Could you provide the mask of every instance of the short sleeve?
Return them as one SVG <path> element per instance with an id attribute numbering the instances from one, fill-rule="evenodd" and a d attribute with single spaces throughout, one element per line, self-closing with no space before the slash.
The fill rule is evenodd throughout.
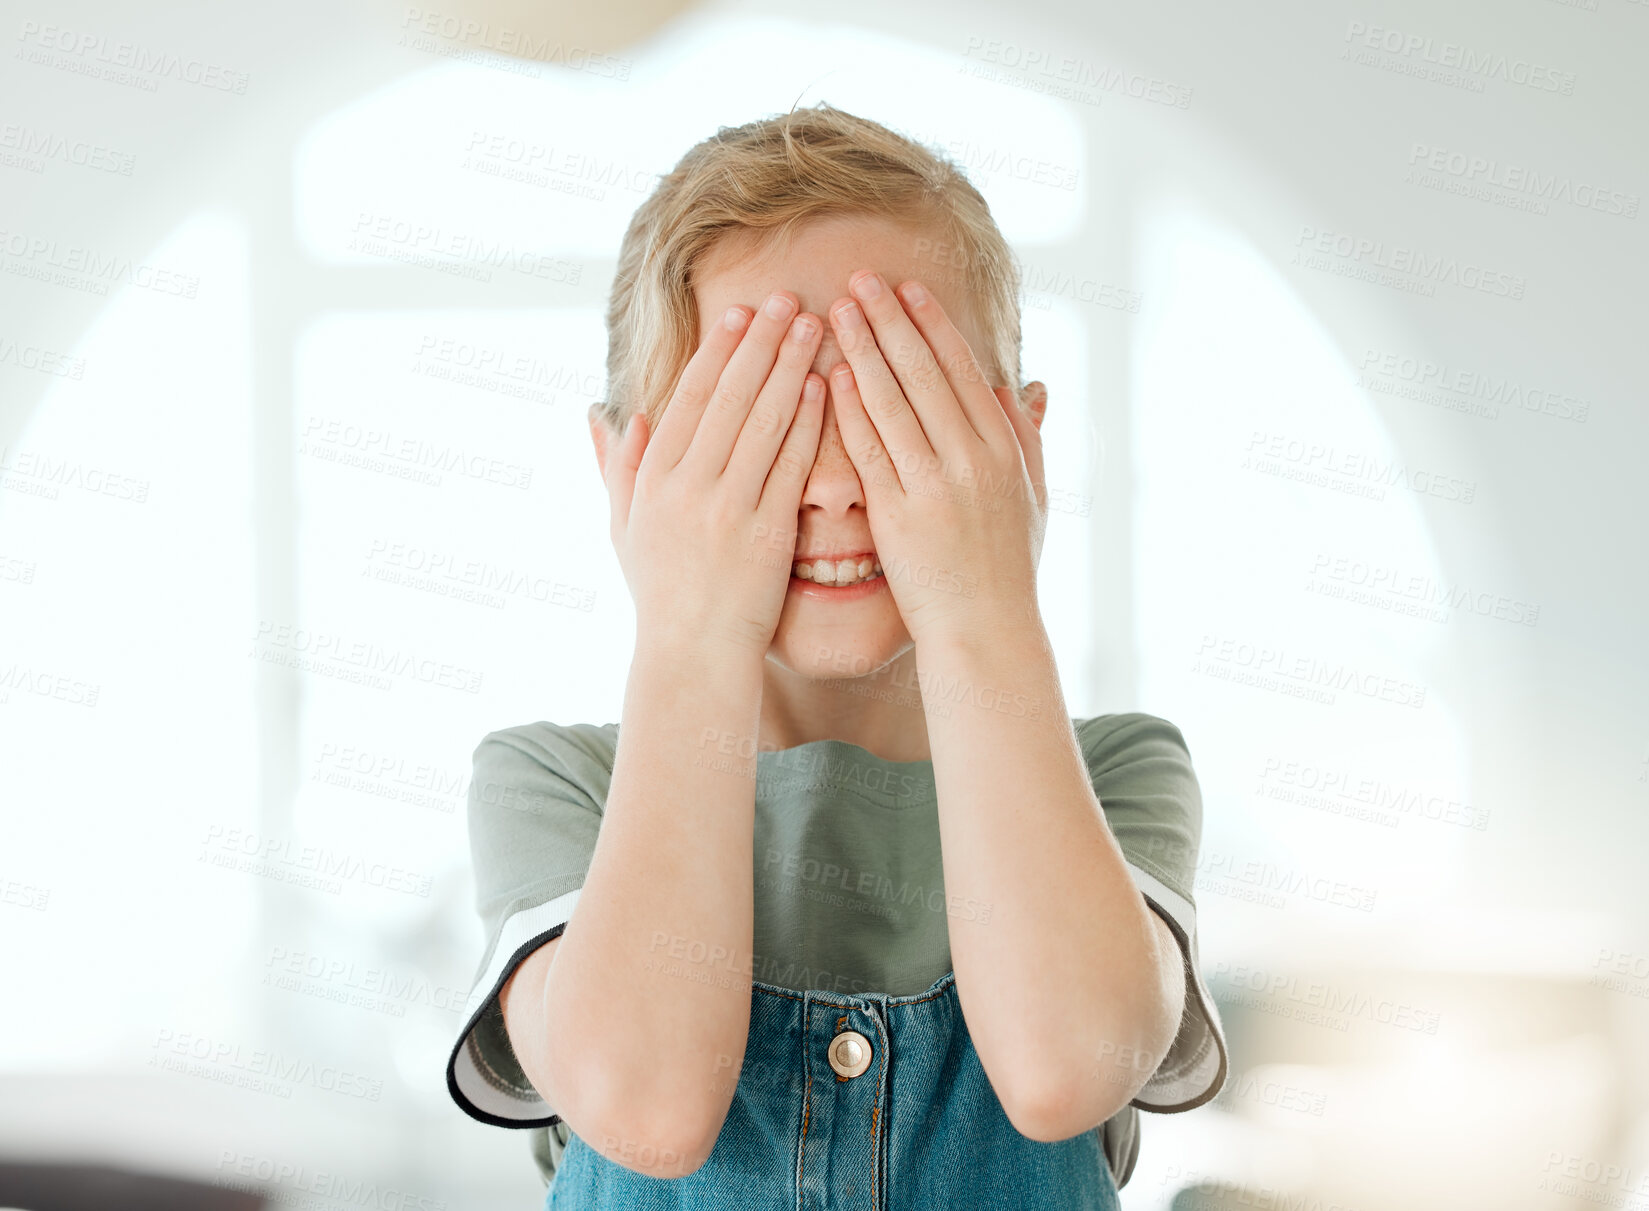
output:
<path id="1" fill-rule="evenodd" d="M 1165 1114 L 1190 1110 L 1211 1100 L 1224 1084 L 1228 1065 L 1226 1042 L 1217 1010 L 1199 968 L 1194 887 L 1203 810 L 1200 789 L 1182 733 L 1174 724 L 1149 714 L 1131 713 L 1078 721 L 1078 735 L 1096 794 L 1134 880 L 1150 907 L 1166 921 L 1180 948 L 1185 975 L 1186 995 L 1181 1023 L 1166 1055 L 1130 1106 Z"/>
<path id="2" fill-rule="evenodd" d="M 452 1098 L 471 1117 L 492 1125 L 521 1128 L 553 1126 L 561 1120 L 525 1077 L 505 1031 L 498 994 L 516 968 L 538 947 L 560 935 L 570 918 L 593 854 L 611 777 L 617 725 L 559 725 L 543 722 L 488 733 L 474 751 L 468 797 L 468 823 L 477 905 L 487 939 L 458 1036 L 447 1063 L 447 1085 Z"/>

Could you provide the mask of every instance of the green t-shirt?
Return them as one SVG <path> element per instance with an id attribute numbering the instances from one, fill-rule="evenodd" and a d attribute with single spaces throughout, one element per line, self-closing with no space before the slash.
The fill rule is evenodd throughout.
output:
<path id="1" fill-rule="evenodd" d="M 947 919 L 988 916 L 990 906 L 945 894 L 933 763 L 887 761 L 848 741 L 826 739 L 757 755 L 754 831 L 753 978 L 798 991 L 920 993 L 951 969 Z M 619 725 L 561 724 L 540 721 L 488 733 L 475 750 L 467 804 L 471 852 L 486 946 L 447 1070 L 448 1091 L 467 1114 L 489 1124 L 532 1129 L 532 1152 L 547 1184 L 559 1161 L 569 1130 L 525 1078 L 505 1032 L 497 994 L 517 965 L 568 923 L 593 854 L 613 767 Z M 1179 728 L 1155 715 L 1126 713 L 1071 720 L 1099 801 L 1138 888 L 1179 940 L 1188 984 L 1184 1013 L 1174 1044 L 1138 1097 L 1102 1127 L 1106 1154 L 1119 1187 L 1131 1173 L 1138 1145 L 1137 1110 L 1185 1111 L 1212 1099 L 1223 1083 L 1228 1063 L 1222 1027 L 1198 966 L 1193 886 L 1201 828 L 1201 795 Z"/>

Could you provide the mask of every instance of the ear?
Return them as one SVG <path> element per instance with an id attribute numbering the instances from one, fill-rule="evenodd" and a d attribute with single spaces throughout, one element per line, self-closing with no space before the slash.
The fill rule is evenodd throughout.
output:
<path id="1" fill-rule="evenodd" d="M 1026 386 L 1026 400 L 1033 422 L 1039 431 L 1045 416 L 1047 401 L 1047 390 L 1045 384 L 1039 381 L 1033 381 Z"/>
<path id="2" fill-rule="evenodd" d="M 606 425 L 599 415 L 599 404 L 592 404 L 587 413 L 587 418 L 601 478 L 605 481 L 605 461 L 607 450 L 607 442 L 610 435 Z"/>
<path id="3" fill-rule="evenodd" d="M 1038 381 L 1033 381 L 1025 386 L 1025 408 L 1020 410 L 1022 414 L 1028 413 L 1034 426 L 1039 432 L 1045 416 L 1047 397 L 1045 384 Z M 1015 393 L 1011 387 L 993 387 L 992 389 L 1005 408 L 1018 407 L 1015 397 Z"/>

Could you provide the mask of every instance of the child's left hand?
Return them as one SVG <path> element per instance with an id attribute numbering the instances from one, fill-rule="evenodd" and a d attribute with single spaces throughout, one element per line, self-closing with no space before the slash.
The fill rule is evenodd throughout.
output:
<path id="1" fill-rule="evenodd" d="M 1000 630 L 1037 621 L 1036 572 L 1048 515 L 1040 430 L 1020 409 L 1011 387 L 991 388 L 969 345 L 932 294 L 910 280 L 895 294 L 880 275 L 861 270 L 849 283 L 861 305 L 843 301 L 830 309 L 830 320 L 848 364 L 832 370 L 830 384 L 842 440 L 865 489 L 868 519 L 877 554 L 909 634 L 920 648 L 925 640 L 977 642 Z"/>

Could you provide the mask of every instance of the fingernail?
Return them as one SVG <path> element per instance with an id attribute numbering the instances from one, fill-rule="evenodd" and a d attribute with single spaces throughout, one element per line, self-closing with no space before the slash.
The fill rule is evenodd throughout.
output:
<path id="1" fill-rule="evenodd" d="M 775 293 L 769 297 L 765 304 L 764 309 L 767 315 L 776 320 L 782 320 L 788 318 L 792 311 L 793 307 L 791 300 L 782 295 Z"/>
<path id="2" fill-rule="evenodd" d="M 916 282 L 905 283 L 901 290 L 904 300 L 914 306 L 919 306 L 925 303 L 928 297 L 927 292 Z"/>
<path id="3" fill-rule="evenodd" d="M 728 309 L 723 318 L 723 322 L 726 328 L 732 331 L 737 331 L 743 328 L 748 320 L 742 307 L 736 305 Z"/>
<path id="4" fill-rule="evenodd" d="M 868 273 L 855 280 L 851 285 L 853 293 L 862 300 L 868 301 L 879 297 L 882 292 L 882 287 L 876 274 Z"/>
<path id="5" fill-rule="evenodd" d="M 843 327 L 852 328 L 860 326 L 863 322 L 863 316 L 856 304 L 849 302 L 839 307 L 832 313 Z"/>

